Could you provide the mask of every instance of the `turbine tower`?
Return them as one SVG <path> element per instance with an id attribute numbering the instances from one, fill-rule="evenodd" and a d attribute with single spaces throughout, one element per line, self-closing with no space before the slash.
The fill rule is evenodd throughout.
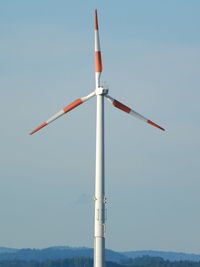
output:
<path id="1" fill-rule="evenodd" d="M 94 267 L 105 267 L 105 205 L 106 201 L 105 194 L 105 174 L 104 139 L 104 100 L 105 98 L 115 107 L 147 123 L 164 131 L 165 129 L 128 107 L 117 100 L 108 95 L 108 89 L 103 88 L 100 83 L 100 77 L 103 69 L 102 64 L 100 45 L 99 32 L 97 10 L 95 10 L 94 19 L 95 41 L 95 90 L 88 95 L 77 99 L 62 109 L 30 133 L 31 135 L 38 131 L 61 116 L 68 112 L 95 96 L 97 101 L 96 112 L 96 161 L 95 184 L 95 197 L 94 232 Z"/>

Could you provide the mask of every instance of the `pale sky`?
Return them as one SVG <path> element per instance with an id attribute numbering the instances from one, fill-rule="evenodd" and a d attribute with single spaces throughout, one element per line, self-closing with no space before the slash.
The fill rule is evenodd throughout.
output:
<path id="1" fill-rule="evenodd" d="M 167 129 L 165 133 L 113 108 L 106 101 L 106 173 L 107 219 L 106 247 L 117 251 L 138 250 L 144 249 L 200 253 L 200 193 L 200 172 L 199 168 L 200 140 L 199 100 L 200 64 L 200 2 L 196 0 L 170 0 L 166 1 L 144 0 L 58 1 L 47 0 L 39 1 L 15 0 L 5 1 L 0 2 L 0 21 L 1 27 L 0 42 L 1 118 L 0 191 L 0 246 L 23 248 L 40 248 L 58 245 L 81 246 L 93 247 L 93 233 L 95 153 L 95 98 L 30 137 L 28 133 L 73 100 L 86 95 L 94 90 L 94 47 L 93 16 L 94 8 L 98 8 L 103 65 L 102 84 L 108 86 L 111 95 Z"/>

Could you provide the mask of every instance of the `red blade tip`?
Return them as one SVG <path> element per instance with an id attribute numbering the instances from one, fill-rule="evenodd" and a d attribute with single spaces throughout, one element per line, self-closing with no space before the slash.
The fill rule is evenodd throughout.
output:
<path id="1" fill-rule="evenodd" d="M 148 120 L 147 123 L 151 124 L 151 125 L 160 129 L 160 130 L 165 131 L 165 129 L 151 121 L 152 120 Z"/>
<path id="2" fill-rule="evenodd" d="M 46 121 L 45 123 L 42 124 L 30 133 L 29 134 L 31 135 L 38 131 L 47 125 Z"/>
<path id="3" fill-rule="evenodd" d="M 95 9 L 95 24 L 94 22 L 95 26 L 95 30 L 98 30 L 98 20 L 97 9 Z"/>

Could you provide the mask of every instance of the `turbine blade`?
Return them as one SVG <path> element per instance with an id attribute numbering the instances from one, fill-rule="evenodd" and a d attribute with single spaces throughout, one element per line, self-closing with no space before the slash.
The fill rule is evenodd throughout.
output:
<path id="1" fill-rule="evenodd" d="M 106 97 L 112 105 L 121 110 L 141 120 L 142 120 L 151 125 L 158 128 L 159 129 L 165 131 L 165 129 L 143 116 L 130 108 L 122 103 L 114 99 L 110 96 L 109 95 L 105 95 Z"/>
<path id="2" fill-rule="evenodd" d="M 66 106 L 61 110 L 55 114 L 45 122 L 41 124 L 41 125 L 31 132 L 30 131 L 30 135 L 31 135 L 38 131 L 61 116 L 67 113 L 81 104 L 85 102 L 95 95 L 95 92 L 93 92 L 87 96 L 77 99 L 68 105 Z"/>
<path id="3" fill-rule="evenodd" d="M 100 85 L 100 81 L 99 81 L 101 73 L 103 69 L 102 62 L 101 54 L 100 43 L 99 33 L 98 20 L 97 10 L 95 8 L 94 21 L 95 37 L 95 67 L 96 83 L 96 87 L 99 87 Z"/>

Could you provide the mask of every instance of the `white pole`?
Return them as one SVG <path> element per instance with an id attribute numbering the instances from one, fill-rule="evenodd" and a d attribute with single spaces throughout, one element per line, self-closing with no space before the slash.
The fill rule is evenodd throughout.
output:
<path id="1" fill-rule="evenodd" d="M 97 103 L 96 126 L 96 166 L 95 189 L 95 207 L 94 230 L 94 267 L 105 267 L 105 238 L 104 234 L 105 230 L 105 191 L 104 156 L 104 96 L 101 94 L 97 94 Z M 100 90 L 104 88 L 99 87 Z"/>
<path id="2" fill-rule="evenodd" d="M 95 73 L 96 89 L 95 91 L 97 96 L 96 131 L 96 164 L 95 187 L 95 202 L 94 235 L 94 267 L 105 267 L 105 235 L 104 237 L 105 229 L 105 176 L 104 171 L 105 173 L 104 166 L 104 95 L 109 91 L 100 86 L 100 78 L 102 70 L 102 65 L 100 45 L 98 23 L 97 10 L 95 10 L 94 24 L 95 32 Z"/>

